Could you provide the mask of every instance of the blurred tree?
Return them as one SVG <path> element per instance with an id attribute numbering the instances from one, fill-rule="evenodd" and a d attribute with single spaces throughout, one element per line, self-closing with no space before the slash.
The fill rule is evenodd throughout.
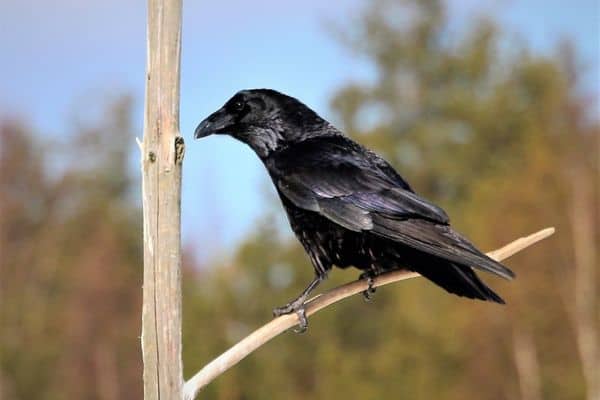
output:
<path id="1" fill-rule="evenodd" d="M 139 398 L 141 394 L 141 362 L 139 354 L 141 256 L 140 211 L 130 200 L 133 180 L 128 173 L 127 166 L 132 140 L 131 117 L 131 99 L 126 98 L 113 102 L 93 125 L 82 124 L 76 133 L 51 143 L 36 139 L 28 128 L 16 122 L 5 122 L 0 128 L 0 191 L 2 195 L 0 206 L 1 235 L 0 292 L 0 374 L 3 385 L 2 399 L 102 399 Z"/>
<path id="2" fill-rule="evenodd" d="M 485 250 L 550 224 L 558 228 L 557 236 L 507 262 L 519 274 L 515 282 L 490 282 L 509 301 L 506 307 L 452 297 L 422 279 L 379 290 L 370 305 L 357 296 L 311 318 L 308 335 L 282 335 L 211 384 L 202 395 L 205 399 L 369 399 L 392 398 L 423 399 L 533 399 L 598 398 L 599 350 L 598 250 L 600 133 L 592 102 L 580 93 L 572 48 L 561 46 L 555 58 L 538 56 L 508 39 L 492 21 L 481 21 L 458 34 L 450 29 L 442 2 L 434 0 L 370 1 L 358 21 L 342 39 L 377 68 L 374 81 L 344 86 L 331 100 L 343 130 L 387 157 L 418 191 L 448 209 L 454 224 Z M 138 182 L 128 174 L 131 137 L 131 99 L 117 100 L 92 122 L 80 122 L 75 133 L 49 143 L 18 122 L 0 123 L 0 399 L 132 399 L 141 397 L 141 359 L 139 348 L 141 289 L 141 217 L 137 203 Z M 267 217 L 227 263 L 199 270 L 189 253 L 184 260 L 184 363 L 187 376 L 270 317 L 270 309 L 290 299 L 313 274 L 302 248 Z M 326 287 L 357 278 L 357 272 L 335 270 Z"/>
<path id="3" fill-rule="evenodd" d="M 344 41 L 374 64 L 377 72 L 373 82 L 349 84 L 334 96 L 332 103 L 344 131 L 386 156 L 419 192 L 447 208 L 455 224 L 485 250 L 550 224 L 559 228 L 555 238 L 507 262 L 519 275 L 514 283 L 491 282 L 508 301 L 506 308 L 452 297 L 424 281 L 413 281 L 378 291 L 372 305 L 354 298 L 313 318 L 308 336 L 284 335 L 256 353 L 208 387 L 204 398 L 230 399 L 279 398 L 291 399 L 324 398 L 554 399 L 596 397 L 594 377 L 598 370 L 598 319 L 597 264 L 598 222 L 598 123 L 589 119 L 591 102 L 579 94 L 572 52 L 560 50 L 555 58 L 533 55 L 524 44 L 513 44 L 491 20 L 483 20 L 458 35 L 451 32 L 441 0 L 370 1 L 353 30 L 342 35 Z M 270 309 L 301 289 L 312 273 L 308 260 L 296 243 L 280 236 L 268 223 L 240 249 L 231 265 L 216 269 L 211 277 L 203 277 L 205 288 L 185 296 L 184 358 L 187 374 L 241 337 L 266 318 Z M 333 271 L 329 285 L 356 278 L 354 272 Z M 211 332 L 197 332 L 193 326 L 213 326 Z"/>

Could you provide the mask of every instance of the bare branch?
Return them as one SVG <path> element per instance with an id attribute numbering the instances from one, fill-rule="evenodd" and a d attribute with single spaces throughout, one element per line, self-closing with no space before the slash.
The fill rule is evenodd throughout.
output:
<path id="1" fill-rule="evenodd" d="M 184 399 L 193 400 L 201 389 L 213 380 L 247 356 L 273 338 L 298 324 L 297 314 L 287 314 L 274 319 L 250 334 L 204 367 L 184 384 Z M 306 312 L 309 316 L 330 305 L 355 294 L 363 292 L 368 286 L 366 280 L 358 280 L 332 289 L 309 300 L 306 304 Z M 492 258 L 499 261 L 509 257 L 543 239 L 548 237 L 554 233 L 554 228 L 547 228 L 528 236 L 520 238 L 497 250 L 487 253 Z M 420 276 L 418 273 L 403 271 L 393 271 L 381 275 L 375 278 L 374 287 L 377 287 Z"/>

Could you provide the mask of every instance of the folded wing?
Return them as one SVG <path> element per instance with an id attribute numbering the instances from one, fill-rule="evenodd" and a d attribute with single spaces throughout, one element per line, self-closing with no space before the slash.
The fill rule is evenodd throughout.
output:
<path id="1" fill-rule="evenodd" d="M 447 214 L 440 208 L 415 194 L 400 176 L 382 159 L 343 137 L 313 139 L 302 145 L 295 146 L 293 154 L 283 154 L 274 161 L 274 171 L 286 171 L 273 176 L 280 193 L 298 207 L 316 212 L 351 231 L 367 231 L 373 234 L 457 263 L 494 273 L 505 278 L 514 278 L 514 273 L 499 263 L 491 259 L 479 251 L 467 240 L 450 227 Z"/>

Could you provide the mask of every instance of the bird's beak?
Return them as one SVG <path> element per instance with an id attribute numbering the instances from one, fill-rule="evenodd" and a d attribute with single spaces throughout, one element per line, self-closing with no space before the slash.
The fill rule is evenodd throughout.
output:
<path id="1" fill-rule="evenodd" d="M 195 131 L 194 136 L 197 139 L 203 138 L 212 134 L 220 133 L 224 133 L 233 125 L 234 121 L 232 116 L 223 109 L 220 109 L 208 117 L 199 124 Z"/>

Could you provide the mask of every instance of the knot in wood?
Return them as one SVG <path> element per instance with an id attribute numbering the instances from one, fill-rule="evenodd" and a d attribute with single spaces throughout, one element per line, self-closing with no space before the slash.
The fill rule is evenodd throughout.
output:
<path id="1" fill-rule="evenodd" d="M 175 139 L 175 164 L 180 165 L 183 161 L 185 150 L 185 146 L 183 137 L 179 136 L 178 135 Z"/>

